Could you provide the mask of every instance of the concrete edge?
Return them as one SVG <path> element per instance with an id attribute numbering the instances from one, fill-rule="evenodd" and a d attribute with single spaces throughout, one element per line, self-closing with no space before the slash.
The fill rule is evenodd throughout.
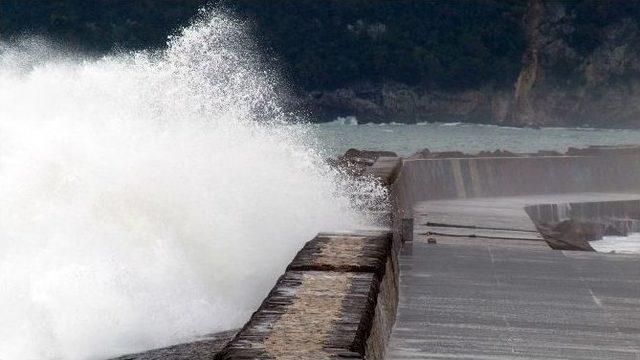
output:
<path id="1" fill-rule="evenodd" d="M 640 232 L 640 199 L 623 200 L 590 201 L 580 202 L 554 202 L 528 205 L 523 208 L 543 237 L 548 246 L 556 250 L 576 250 L 593 252 L 597 251 L 590 245 L 590 241 L 599 240 L 609 232 L 613 235 L 625 236 L 632 232 Z M 558 231 L 558 227 L 565 229 Z"/>
<path id="2" fill-rule="evenodd" d="M 320 234 L 306 244 L 298 253 L 259 308 L 245 325 L 227 345 L 216 355 L 215 359 L 245 359 L 266 358 L 281 359 L 322 358 L 383 359 L 395 319 L 398 301 L 398 283 L 399 273 L 397 255 L 398 246 L 394 244 L 391 231 L 364 231 L 345 234 Z"/>

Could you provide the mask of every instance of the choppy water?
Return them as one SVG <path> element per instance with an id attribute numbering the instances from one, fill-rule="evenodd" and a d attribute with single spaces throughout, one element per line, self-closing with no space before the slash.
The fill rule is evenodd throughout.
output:
<path id="1" fill-rule="evenodd" d="M 538 150 L 549 150 L 564 151 L 569 147 L 583 147 L 594 145 L 640 144 L 640 130 L 581 129 L 559 128 L 530 129 L 459 123 L 424 123 L 415 125 L 397 124 L 371 124 L 355 125 L 351 122 L 345 120 L 314 125 L 320 137 L 333 154 L 340 154 L 352 147 L 363 149 L 394 151 L 402 155 L 409 155 L 424 148 L 428 148 L 433 151 L 449 151 L 456 150 L 473 153 L 485 150 L 491 151 L 501 149 L 517 152 L 534 152 Z"/>
<path id="2" fill-rule="evenodd" d="M 96 60 L 58 51 L 34 39 L 0 46 L 0 331 L 0 359 L 86 359 L 103 358 L 186 341 L 199 335 L 241 326 L 267 293 L 297 250 L 320 230 L 347 229 L 368 224 L 367 218 L 352 201 L 360 190 L 383 195 L 377 185 L 350 181 L 326 165 L 309 126 L 289 126 L 278 105 L 278 80 L 259 65 L 259 57 L 242 26 L 225 15 L 204 15 L 170 41 L 165 52 L 116 54 Z"/>

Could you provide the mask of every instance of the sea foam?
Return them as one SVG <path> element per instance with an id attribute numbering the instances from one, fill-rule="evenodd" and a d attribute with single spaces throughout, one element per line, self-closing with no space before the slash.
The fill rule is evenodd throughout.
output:
<path id="1" fill-rule="evenodd" d="M 0 45 L 0 290 L 0 359 L 77 359 L 102 358 L 186 341 L 203 334 L 242 326 L 298 249 L 320 230 L 345 229 L 368 224 L 367 215 L 353 208 L 358 192 L 374 193 L 373 199 L 381 199 L 384 192 L 372 182 L 353 183 L 325 164 L 320 153 L 308 144 L 316 143 L 310 126 L 291 126 L 278 101 L 278 78 L 260 66 L 258 52 L 241 24 L 226 15 L 209 12 L 169 40 L 165 51 L 125 53 L 90 59 L 58 51 L 33 39 Z"/>

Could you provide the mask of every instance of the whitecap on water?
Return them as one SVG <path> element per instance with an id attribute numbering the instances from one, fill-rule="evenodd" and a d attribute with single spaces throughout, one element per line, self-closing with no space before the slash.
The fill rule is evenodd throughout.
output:
<path id="1" fill-rule="evenodd" d="M 356 117 L 354 116 L 348 116 L 344 117 L 337 117 L 334 121 L 330 122 L 333 124 L 342 125 L 349 125 L 353 126 L 358 125 L 358 121 Z"/>

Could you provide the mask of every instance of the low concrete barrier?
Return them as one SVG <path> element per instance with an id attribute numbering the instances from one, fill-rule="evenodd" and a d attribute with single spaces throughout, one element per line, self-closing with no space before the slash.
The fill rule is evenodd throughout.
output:
<path id="1" fill-rule="evenodd" d="M 327 358 L 384 359 L 398 305 L 398 286 L 399 270 L 397 260 L 400 241 L 394 241 L 391 231 L 365 231 L 361 232 L 320 234 L 304 246 L 290 264 L 259 308 L 241 330 L 215 355 L 214 359 L 308 359 Z M 526 156 L 402 159 L 395 157 L 381 157 L 368 161 L 362 172 L 377 178 L 384 184 L 390 186 L 394 204 L 394 238 L 411 241 L 413 230 L 412 210 L 415 204 L 426 200 L 604 191 L 640 190 L 640 156 L 636 150 L 619 151 L 606 148 L 595 155 Z M 567 211 L 574 212 L 569 216 L 620 215 L 639 210 L 640 201 L 615 205 L 541 205 L 529 210 L 540 218 L 565 216 Z M 154 351 L 150 358 L 161 358 L 169 350 Z M 205 343 L 209 351 L 204 356 L 210 359 L 217 350 Z M 192 343 L 178 349 L 191 349 Z M 485 231 L 502 231 L 494 228 Z"/>
<path id="2" fill-rule="evenodd" d="M 391 233 L 384 231 L 369 231 L 357 233 L 337 234 L 321 234 L 306 244 L 291 263 L 260 307 L 252 316 L 250 320 L 216 357 L 216 359 L 249 359 L 262 358 L 285 359 L 308 359 L 338 357 L 376 359 L 383 359 L 395 317 L 398 298 L 398 272 L 396 250 L 393 244 Z"/>
<path id="3" fill-rule="evenodd" d="M 565 220 L 592 221 L 605 221 L 613 219 L 626 220 L 640 220 L 640 200 L 611 201 L 564 203 L 539 204 L 526 206 L 525 210 L 531 219 L 537 223 L 550 223 L 559 222 Z"/>
<path id="4" fill-rule="evenodd" d="M 640 200 L 635 200 L 588 202 L 541 204 L 526 206 L 525 210 L 538 229 L 545 235 L 549 228 L 563 222 L 571 221 L 576 224 L 593 224 L 592 228 L 595 228 L 596 240 L 606 235 L 626 235 L 632 232 L 640 232 Z M 549 242 L 546 235 L 545 239 Z"/>
<path id="5" fill-rule="evenodd" d="M 554 156 L 484 157 L 405 160 L 392 188 L 396 212 L 396 218 L 411 217 L 413 208 L 418 202 L 437 199 L 446 199 L 564 193 L 575 192 L 613 191 L 639 190 L 640 186 L 640 156 L 636 154 L 613 154 L 593 156 Z"/>

